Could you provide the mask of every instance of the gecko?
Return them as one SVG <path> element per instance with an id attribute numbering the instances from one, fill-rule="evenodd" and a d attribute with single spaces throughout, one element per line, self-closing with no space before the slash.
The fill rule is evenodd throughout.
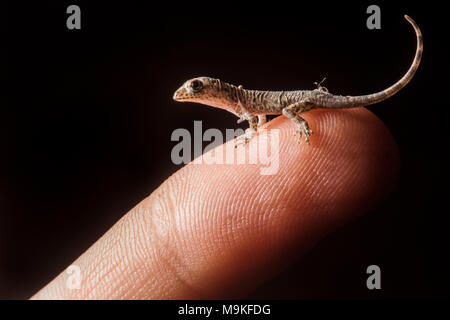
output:
<path id="1" fill-rule="evenodd" d="M 258 128 L 266 122 L 266 115 L 274 115 L 281 114 L 295 122 L 296 128 L 295 134 L 300 142 L 303 134 L 308 145 L 309 139 L 313 132 L 310 128 L 308 123 L 300 114 L 318 108 L 330 109 L 362 107 L 378 103 L 394 95 L 409 83 L 419 66 L 423 50 L 422 34 L 417 24 L 407 15 L 403 16 L 411 24 L 415 31 L 417 44 L 414 58 L 410 67 L 400 80 L 384 90 L 371 94 L 355 96 L 346 96 L 330 94 L 319 82 L 316 89 L 312 90 L 279 91 L 251 90 L 244 89 L 242 85 L 236 86 L 214 78 L 206 77 L 199 77 L 188 80 L 174 93 L 173 100 L 180 102 L 193 102 L 223 109 L 232 113 L 239 117 L 238 123 L 248 121 L 249 127 L 242 136 L 238 137 L 237 144 L 245 144 L 256 135 Z"/>

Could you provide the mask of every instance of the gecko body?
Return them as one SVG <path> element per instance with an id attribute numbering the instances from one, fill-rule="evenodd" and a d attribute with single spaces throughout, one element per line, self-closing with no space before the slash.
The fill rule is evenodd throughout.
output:
<path id="1" fill-rule="evenodd" d="M 382 101 L 392 96 L 404 87 L 413 77 L 420 63 L 423 49 L 422 35 L 418 26 L 409 16 L 405 15 L 405 19 L 412 25 L 415 31 L 417 40 L 417 47 L 413 61 L 409 69 L 401 79 L 386 89 L 376 93 L 366 95 L 352 96 L 333 95 L 320 85 L 314 90 L 276 91 L 248 90 L 210 77 L 199 77 L 187 81 L 175 92 L 173 99 L 180 102 L 195 102 L 227 110 L 239 117 L 238 123 L 245 120 L 249 122 L 249 127 L 238 143 L 246 143 L 256 134 L 258 127 L 266 122 L 266 115 L 282 114 L 296 123 L 299 141 L 303 134 L 307 143 L 312 132 L 307 121 L 300 115 L 312 109 L 323 108 L 328 109 L 361 107 L 371 105 Z"/>

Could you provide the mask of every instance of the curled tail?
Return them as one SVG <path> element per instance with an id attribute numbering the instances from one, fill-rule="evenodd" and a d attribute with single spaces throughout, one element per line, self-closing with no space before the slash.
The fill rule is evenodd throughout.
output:
<path id="1" fill-rule="evenodd" d="M 377 103 L 382 101 L 390 97 L 402 89 L 413 77 L 420 63 L 423 50 L 423 43 L 422 34 L 418 26 L 413 19 L 411 19 L 408 15 L 404 15 L 405 19 L 412 25 L 415 31 L 417 40 L 417 46 L 414 59 L 408 71 L 401 79 L 391 86 L 384 90 L 373 94 L 357 96 L 339 96 L 331 95 L 328 97 L 324 97 L 320 104 L 320 107 L 325 108 L 338 108 L 361 107 Z"/>

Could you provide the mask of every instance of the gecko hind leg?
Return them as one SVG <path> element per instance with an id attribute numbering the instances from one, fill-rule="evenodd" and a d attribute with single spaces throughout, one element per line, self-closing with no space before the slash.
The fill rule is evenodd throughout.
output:
<path id="1" fill-rule="evenodd" d="M 300 114 L 313 108 L 313 104 L 309 102 L 301 102 L 290 105 L 286 107 L 282 110 L 282 114 L 293 121 L 297 125 L 297 129 L 294 134 L 298 136 L 298 142 L 300 142 L 303 134 L 305 137 L 305 142 L 309 145 L 309 137 L 314 133 L 310 128 L 308 122 L 304 118 L 300 116 Z"/>

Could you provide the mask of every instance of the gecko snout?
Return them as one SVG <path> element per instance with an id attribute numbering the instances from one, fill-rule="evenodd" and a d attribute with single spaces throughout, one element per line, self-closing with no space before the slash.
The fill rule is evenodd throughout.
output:
<path id="1" fill-rule="evenodd" d="M 183 86 L 179 88 L 174 92 L 173 98 L 175 101 L 179 101 L 181 100 L 183 99 L 181 98 L 186 96 L 186 91 Z"/>
<path id="2" fill-rule="evenodd" d="M 180 89 L 179 89 L 175 91 L 173 95 L 173 100 L 178 101 L 178 99 L 179 93 L 178 93 Z"/>
<path id="3" fill-rule="evenodd" d="M 191 98 L 192 94 L 190 94 L 183 86 L 181 87 L 174 92 L 173 98 L 174 100 L 179 102 L 186 101 L 190 98 Z"/>
<path id="4" fill-rule="evenodd" d="M 198 78 L 196 78 L 188 81 L 183 84 L 180 88 L 176 90 L 172 98 L 176 101 L 191 101 L 194 97 L 195 99 L 196 95 L 200 94 L 204 87 L 204 85 L 203 81 Z"/>

